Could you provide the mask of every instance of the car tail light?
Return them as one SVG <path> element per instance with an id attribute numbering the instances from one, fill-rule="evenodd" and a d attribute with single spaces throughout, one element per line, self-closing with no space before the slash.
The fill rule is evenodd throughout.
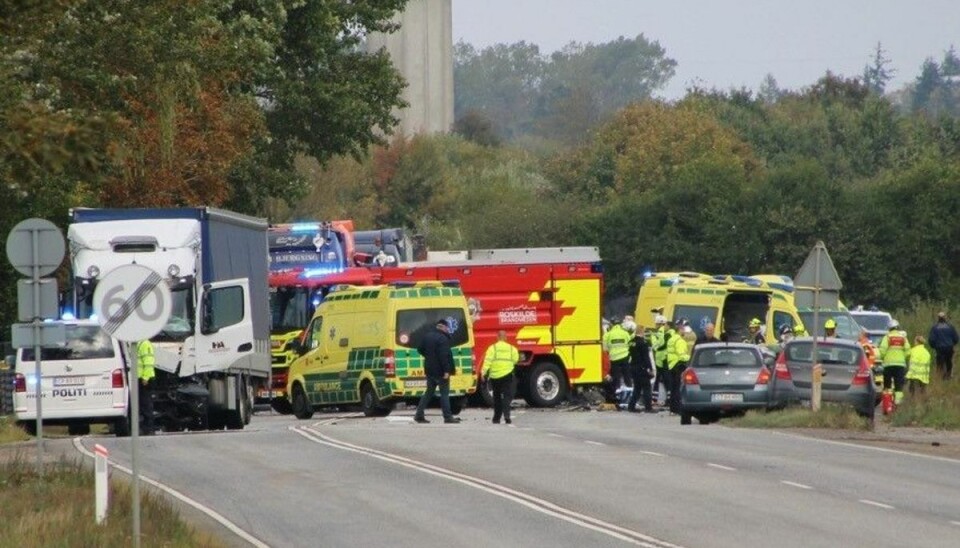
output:
<path id="1" fill-rule="evenodd" d="M 756 385 L 764 385 L 768 384 L 771 376 L 770 371 L 766 367 L 762 367 L 756 381 Z"/>
<path id="2" fill-rule="evenodd" d="M 284 390 L 286 389 L 288 377 L 288 370 L 285 368 L 277 370 L 274 370 L 272 374 L 272 389 L 277 390 L 277 389 Z"/>
<path id="3" fill-rule="evenodd" d="M 785 352 L 781 352 L 778 356 L 776 361 L 775 368 L 775 375 L 778 380 L 792 380 L 792 377 L 790 373 L 787 365 L 787 361 L 785 356 Z"/>
<path id="4" fill-rule="evenodd" d="M 688 369 L 684 371 L 682 379 L 685 385 L 699 385 L 699 380 L 696 373 L 693 369 Z"/>
<path id="5" fill-rule="evenodd" d="M 395 355 L 393 349 L 385 349 L 383 352 L 385 373 L 386 377 L 391 378 L 396 377 L 395 360 Z"/>
<path id="6" fill-rule="evenodd" d="M 15 392 L 20 393 L 26 392 L 26 379 L 23 375 L 19 373 L 15 375 L 14 382 L 14 386 Z"/>
<path id="7" fill-rule="evenodd" d="M 873 382 L 873 378 L 870 365 L 865 356 L 861 356 L 860 366 L 857 372 L 854 376 L 851 382 L 852 385 L 857 386 L 870 384 Z"/>
<path id="8" fill-rule="evenodd" d="M 113 369 L 111 376 L 112 388 L 116 389 L 124 387 L 124 373 L 122 369 Z"/>

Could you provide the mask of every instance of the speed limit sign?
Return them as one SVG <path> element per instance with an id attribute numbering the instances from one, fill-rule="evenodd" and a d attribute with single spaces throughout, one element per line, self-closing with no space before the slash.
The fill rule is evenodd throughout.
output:
<path id="1" fill-rule="evenodd" d="M 166 324 L 172 311 L 172 300 L 169 288 L 160 274 L 145 266 L 132 264 L 119 267 L 107 274 L 98 284 L 93 297 L 94 310 L 102 327 L 106 332 L 120 341 L 134 342 L 154 337 Z"/>

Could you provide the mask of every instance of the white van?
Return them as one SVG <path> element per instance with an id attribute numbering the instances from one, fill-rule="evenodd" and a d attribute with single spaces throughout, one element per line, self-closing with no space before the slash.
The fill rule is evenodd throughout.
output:
<path id="1" fill-rule="evenodd" d="M 124 351 L 119 342 L 105 333 L 97 322 L 89 320 L 64 322 L 66 330 L 65 346 L 41 349 L 41 374 L 42 416 L 44 425 L 66 425 L 71 436 L 88 434 L 91 424 L 108 424 L 119 437 L 129 435 L 130 428 L 128 410 L 129 399 Z M 17 350 L 15 366 L 14 409 L 18 423 L 32 434 L 36 434 L 36 391 L 34 351 L 31 347 Z"/>

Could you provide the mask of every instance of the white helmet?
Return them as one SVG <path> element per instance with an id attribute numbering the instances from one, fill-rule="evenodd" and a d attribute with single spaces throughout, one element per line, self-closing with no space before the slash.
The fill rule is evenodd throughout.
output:
<path id="1" fill-rule="evenodd" d="M 633 318 L 628 316 L 621 322 L 621 326 L 626 330 L 631 333 L 635 333 L 637 328 L 636 323 L 631 319 Z"/>
<path id="2" fill-rule="evenodd" d="M 888 329 L 895 329 L 900 327 L 900 326 L 899 322 L 895 319 L 891 319 L 888 324 Z"/>
<path id="3" fill-rule="evenodd" d="M 666 317 L 660 314 L 656 314 L 654 322 L 657 325 L 662 325 L 667 323 Z"/>

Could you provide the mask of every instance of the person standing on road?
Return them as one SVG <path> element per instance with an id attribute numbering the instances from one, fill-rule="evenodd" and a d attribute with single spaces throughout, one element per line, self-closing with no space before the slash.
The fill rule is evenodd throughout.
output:
<path id="1" fill-rule="evenodd" d="M 675 329 L 674 325 L 671 321 L 668 326 L 667 364 L 670 389 L 669 404 L 671 413 L 679 414 L 681 401 L 680 394 L 680 387 L 683 372 L 689 359 L 689 350 L 686 342 L 683 337 L 678 334 Z"/>
<path id="2" fill-rule="evenodd" d="M 894 392 L 894 404 L 899 404 L 903 398 L 903 388 L 908 354 L 910 350 L 910 346 L 906 332 L 899 330 L 899 323 L 895 320 L 891 320 L 888 325 L 890 330 L 884 337 L 880 344 L 879 355 L 883 365 L 883 382 L 884 392 L 889 393 L 892 383 Z"/>
<path id="3" fill-rule="evenodd" d="M 435 392 L 439 388 L 441 408 L 445 423 L 459 423 L 460 419 L 452 414 L 449 397 L 450 377 L 455 371 L 449 335 L 452 330 L 454 322 L 452 318 L 438 320 L 435 329 L 426 333 L 417 349 L 424 359 L 424 368 L 427 379 L 427 387 L 419 402 L 414 418 L 416 423 L 426 423 L 430 422 L 425 418 L 425 411 Z"/>
<path id="4" fill-rule="evenodd" d="M 481 374 L 484 380 L 490 383 L 493 395 L 494 412 L 492 423 L 500 423 L 501 415 L 507 424 L 511 424 L 510 411 L 515 389 L 514 369 L 520 358 L 518 349 L 507 341 L 507 332 L 501 329 L 498 333 L 498 341 L 486 349 Z"/>
<path id="5" fill-rule="evenodd" d="M 139 409 L 140 417 L 143 427 L 143 435 L 151 436 L 155 433 L 155 427 L 153 403 L 153 393 L 156 363 L 153 344 L 148 340 L 142 340 L 137 345 L 137 377 L 139 381 Z"/>
<path id="6" fill-rule="evenodd" d="M 914 345 L 910 350 L 908 356 L 908 366 L 906 376 L 908 383 L 908 389 L 911 396 L 918 392 L 922 394 L 925 390 L 930 381 L 930 375 L 931 355 L 924 344 L 924 336 L 916 335 Z"/>
<path id="7" fill-rule="evenodd" d="M 629 373 L 629 346 L 633 337 L 622 321 L 613 325 L 603 338 L 603 349 L 608 353 L 610 361 L 610 371 L 612 390 L 622 394 L 623 387 L 632 387 L 632 382 Z"/>
<path id="8" fill-rule="evenodd" d="M 628 411 L 637 412 L 636 406 L 638 399 L 642 398 L 644 411 L 648 413 L 654 412 L 652 405 L 652 389 L 651 382 L 654 378 L 653 351 L 645 336 L 645 330 L 642 326 L 638 326 L 633 340 L 630 345 L 630 371 L 633 382 L 633 390 L 627 406 Z"/>
<path id="9" fill-rule="evenodd" d="M 960 341 L 957 330 L 949 322 L 945 312 L 942 311 L 938 313 L 937 321 L 931 328 L 928 339 L 930 345 L 934 350 L 936 354 L 936 367 L 938 372 L 944 380 L 949 380 L 952 376 L 952 365 L 954 348 Z"/>
<path id="10" fill-rule="evenodd" d="M 667 354 L 668 332 L 666 328 L 667 319 L 663 316 L 659 314 L 655 317 L 655 324 L 656 328 L 651 338 L 655 361 L 656 375 L 654 387 L 654 391 L 659 395 L 661 387 L 663 387 L 664 399 L 658 403 L 664 406 L 669 393 L 669 372 L 667 368 Z"/>

